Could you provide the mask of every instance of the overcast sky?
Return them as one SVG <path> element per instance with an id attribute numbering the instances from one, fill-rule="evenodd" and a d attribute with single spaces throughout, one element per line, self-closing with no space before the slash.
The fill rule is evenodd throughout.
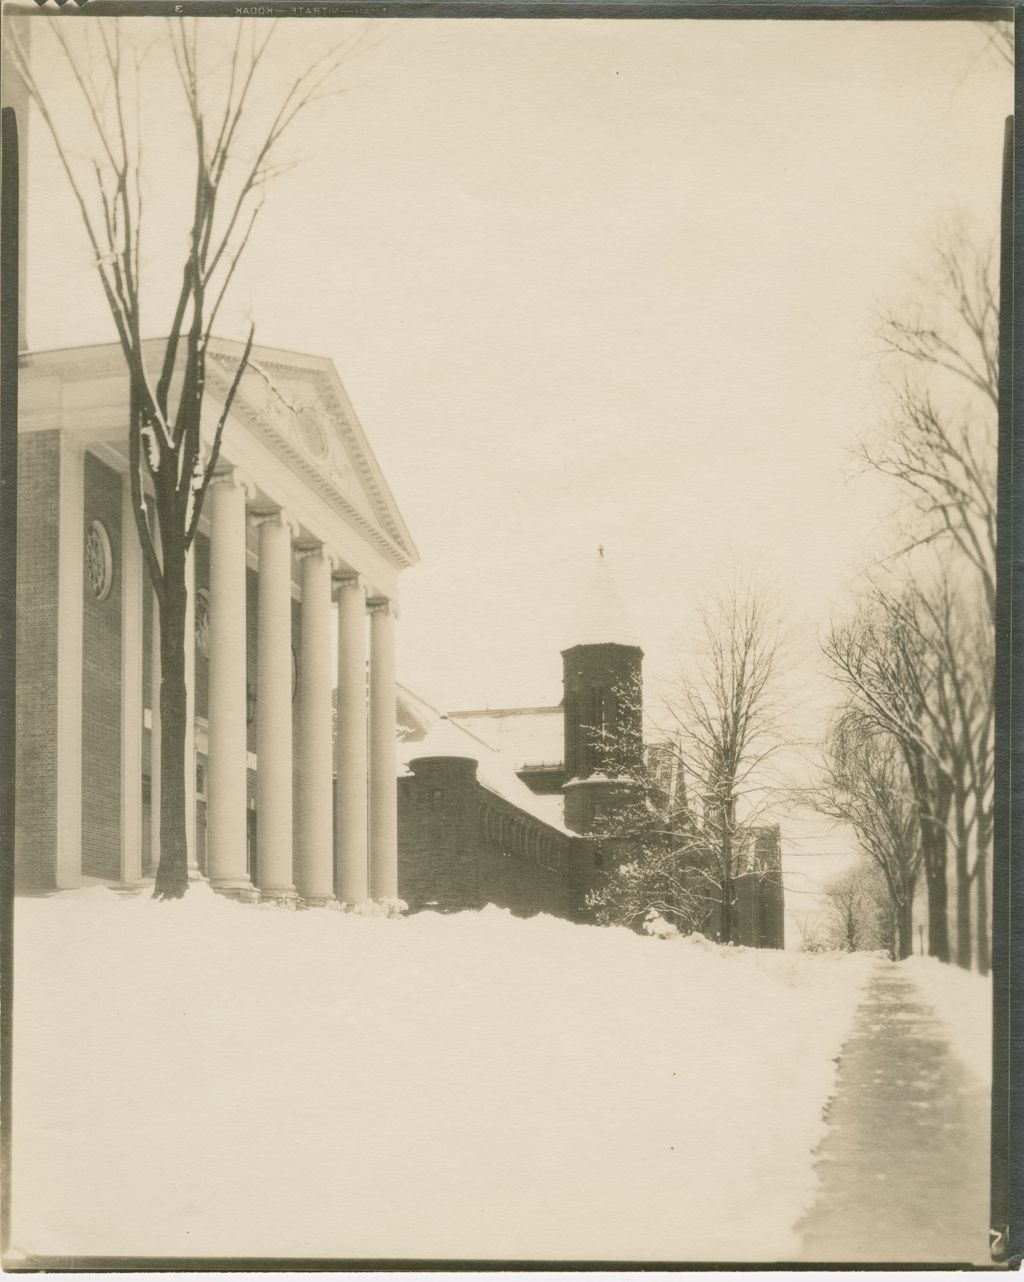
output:
<path id="1" fill-rule="evenodd" d="M 280 30 L 280 76 L 351 29 L 370 37 L 348 68 L 349 92 L 317 108 L 284 148 L 300 164 L 273 187 L 240 276 L 229 334 L 252 314 L 260 342 L 332 356 L 424 559 L 402 582 L 400 678 L 443 708 L 558 702 L 561 648 L 581 577 L 602 542 L 644 643 L 651 682 L 670 673 L 693 628 L 694 601 L 734 570 L 756 570 L 774 584 L 795 634 L 800 732 L 820 729 L 827 698 L 815 639 L 885 539 L 881 524 L 892 497 L 852 476 L 848 446 L 877 419 L 881 402 L 871 324 L 881 304 L 904 296 L 945 219 L 959 210 L 985 229 L 997 229 L 1003 118 L 1011 109 L 1012 78 L 975 23 L 913 22 L 462 20 L 286 23 Z M 48 347 L 113 337 L 80 233 L 46 147 L 30 170 L 29 345 Z M 149 176 L 149 208 L 176 212 L 175 194 L 186 193 L 166 99 L 146 89 L 167 159 Z M 146 258 L 158 302 L 180 271 L 180 245 L 154 216 Z"/>

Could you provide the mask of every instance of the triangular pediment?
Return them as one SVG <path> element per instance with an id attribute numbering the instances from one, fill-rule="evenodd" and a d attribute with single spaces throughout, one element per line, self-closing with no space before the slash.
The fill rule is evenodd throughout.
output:
<path id="1" fill-rule="evenodd" d="M 262 443 L 393 565 L 401 569 L 415 564 L 420 557 L 336 370 L 330 359 L 266 347 L 254 347 L 232 404 L 230 422 Z M 102 443 L 127 458 L 127 443 L 117 434 L 127 400 L 127 368 L 119 346 L 110 343 L 28 353 L 22 357 L 23 405 L 18 431 L 71 424 L 82 436 Z M 225 402 L 244 349 L 242 343 L 214 338 L 210 344 L 206 369 L 210 420 L 204 417 L 203 436 L 209 445 L 221 407 Z M 154 381 L 162 364 L 166 339 L 146 339 L 144 358 Z M 184 364 L 184 354 L 179 352 L 178 371 L 171 385 L 171 403 L 175 400 Z"/>
<path id="2" fill-rule="evenodd" d="M 418 554 L 332 361 L 271 348 L 254 348 L 232 404 L 232 418 L 242 422 L 361 532 L 370 536 L 400 565 L 416 563 Z M 215 394 L 226 395 L 241 354 L 241 345 L 222 341 L 211 344 L 207 378 L 216 383 Z"/>

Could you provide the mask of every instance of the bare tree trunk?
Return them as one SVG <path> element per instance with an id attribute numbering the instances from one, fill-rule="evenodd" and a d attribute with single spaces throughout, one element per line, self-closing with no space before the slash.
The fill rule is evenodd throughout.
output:
<path id="1" fill-rule="evenodd" d="M 922 750 L 915 745 L 904 749 L 918 810 L 922 856 L 928 900 L 929 954 L 944 962 L 950 961 L 948 918 L 947 861 L 945 820 L 948 815 L 951 792 L 947 781 L 939 779 L 937 789 L 933 792 Z"/>
<path id="2" fill-rule="evenodd" d="M 724 943 L 732 942 L 734 910 L 733 895 L 734 888 L 732 874 L 732 854 L 731 831 L 723 831 L 721 842 L 722 878 L 721 890 L 722 894 L 720 929 L 720 940 Z"/>
<path id="3" fill-rule="evenodd" d="M 978 842 L 974 873 L 976 900 L 976 936 L 978 968 L 981 975 L 988 975 L 990 967 L 988 858 L 989 830 L 986 822 L 984 834 L 979 823 Z"/>
<path id="4" fill-rule="evenodd" d="M 911 956 L 913 952 L 913 897 L 909 896 L 898 905 L 897 930 L 897 955 L 899 960 L 903 960 Z"/>
<path id="5" fill-rule="evenodd" d="M 185 632 L 187 597 L 184 552 L 179 544 L 164 548 L 164 579 L 166 595 L 161 611 L 161 678 L 160 701 L 161 731 L 161 795 L 159 860 L 154 895 L 162 899 L 181 898 L 188 889 L 185 770 L 193 767 L 185 761 L 187 709 L 185 674 Z"/>
<path id="6" fill-rule="evenodd" d="M 928 905 L 928 954 L 946 963 L 950 960 L 950 952 L 948 922 L 948 897 L 944 862 L 940 864 L 934 860 L 927 860 L 925 869 Z"/>
<path id="7" fill-rule="evenodd" d="M 722 888 L 722 895 L 720 925 L 720 943 L 730 943 L 732 939 L 733 921 L 732 886 L 726 881 Z"/>
<path id="8" fill-rule="evenodd" d="M 969 867 L 968 850 L 969 837 L 966 819 L 966 797 L 958 786 L 955 798 L 955 863 L 957 892 L 956 919 L 957 942 L 956 962 L 961 967 L 970 971 L 972 958 L 971 879 Z"/>

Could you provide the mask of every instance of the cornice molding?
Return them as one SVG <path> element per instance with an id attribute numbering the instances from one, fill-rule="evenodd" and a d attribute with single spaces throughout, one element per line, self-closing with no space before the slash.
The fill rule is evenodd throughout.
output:
<path id="1" fill-rule="evenodd" d="M 261 359 L 260 366 L 266 372 L 301 378 L 314 383 L 332 421 L 337 426 L 345 451 L 369 495 L 380 525 L 371 520 L 346 496 L 323 470 L 324 460 L 318 460 L 303 449 L 293 433 L 287 434 L 272 421 L 272 416 L 254 407 L 245 397 L 240 386 L 232 405 L 232 414 L 245 423 L 255 436 L 279 454 L 364 537 L 375 544 L 388 560 L 407 568 L 416 562 L 401 539 L 397 525 L 391 516 L 355 433 L 327 380 L 320 370 Z M 212 382 L 220 393 L 226 396 L 234 370 L 235 360 L 227 354 L 213 353 L 207 367 L 208 384 Z"/>
<path id="2" fill-rule="evenodd" d="M 336 373 L 328 358 L 310 357 L 307 364 L 299 353 L 288 359 L 288 354 L 272 349 L 256 349 L 254 359 L 262 371 L 308 382 L 315 387 L 317 402 L 335 430 L 325 456 L 318 458 L 302 442 L 297 415 L 286 410 L 278 417 L 257 409 L 247 400 L 240 386 L 232 406 L 232 415 L 241 422 L 278 455 L 391 563 L 404 568 L 415 564 L 418 558 L 392 508 L 363 445 L 361 428 L 354 424 L 335 387 Z M 21 368 L 25 378 L 57 378 L 63 383 L 94 381 L 121 376 L 127 384 L 128 367 L 118 344 L 101 344 L 24 353 Z M 225 398 L 244 345 L 212 338 L 208 352 L 207 373 L 211 389 Z M 338 454 L 351 469 L 372 510 L 373 520 L 354 503 L 325 471 Z M 164 350 L 164 338 L 144 339 L 144 347 L 155 363 Z"/>
<path id="3" fill-rule="evenodd" d="M 105 348 L 93 349 L 97 354 L 90 358 L 84 353 L 90 349 L 73 348 L 37 353 L 29 353 L 25 356 L 22 367 L 23 373 L 31 376 L 35 374 L 57 376 L 63 381 L 84 381 L 121 375 L 127 379 L 128 369 L 123 354 L 118 347 L 112 350 Z"/>

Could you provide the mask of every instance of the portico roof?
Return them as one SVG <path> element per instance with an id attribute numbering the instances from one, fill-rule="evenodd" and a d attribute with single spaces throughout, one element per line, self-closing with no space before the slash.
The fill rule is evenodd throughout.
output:
<path id="1" fill-rule="evenodd" d="M 254 470 L 270 457 L 287 467 L 339 519 L 396 571 L 416 563 L 420 556 L 334 365 L 329 358 L 264 346 L 254 346 L 223 433 L 222 456 L 227 462 Z M 21 357 L 24 431 L 57 427 L 81 436 L 85 444 L 99 444 L 126 460 L 127 368 L 118 343 L 28 352 Z M 204 410 L 203 439 L 209 445 L 244 345 L 232 339 L 212 338 L 207 363 L 207 400 Z M 144 344 L 155 368 L 162 357 L 165 339 L 150 339 Z"/>

